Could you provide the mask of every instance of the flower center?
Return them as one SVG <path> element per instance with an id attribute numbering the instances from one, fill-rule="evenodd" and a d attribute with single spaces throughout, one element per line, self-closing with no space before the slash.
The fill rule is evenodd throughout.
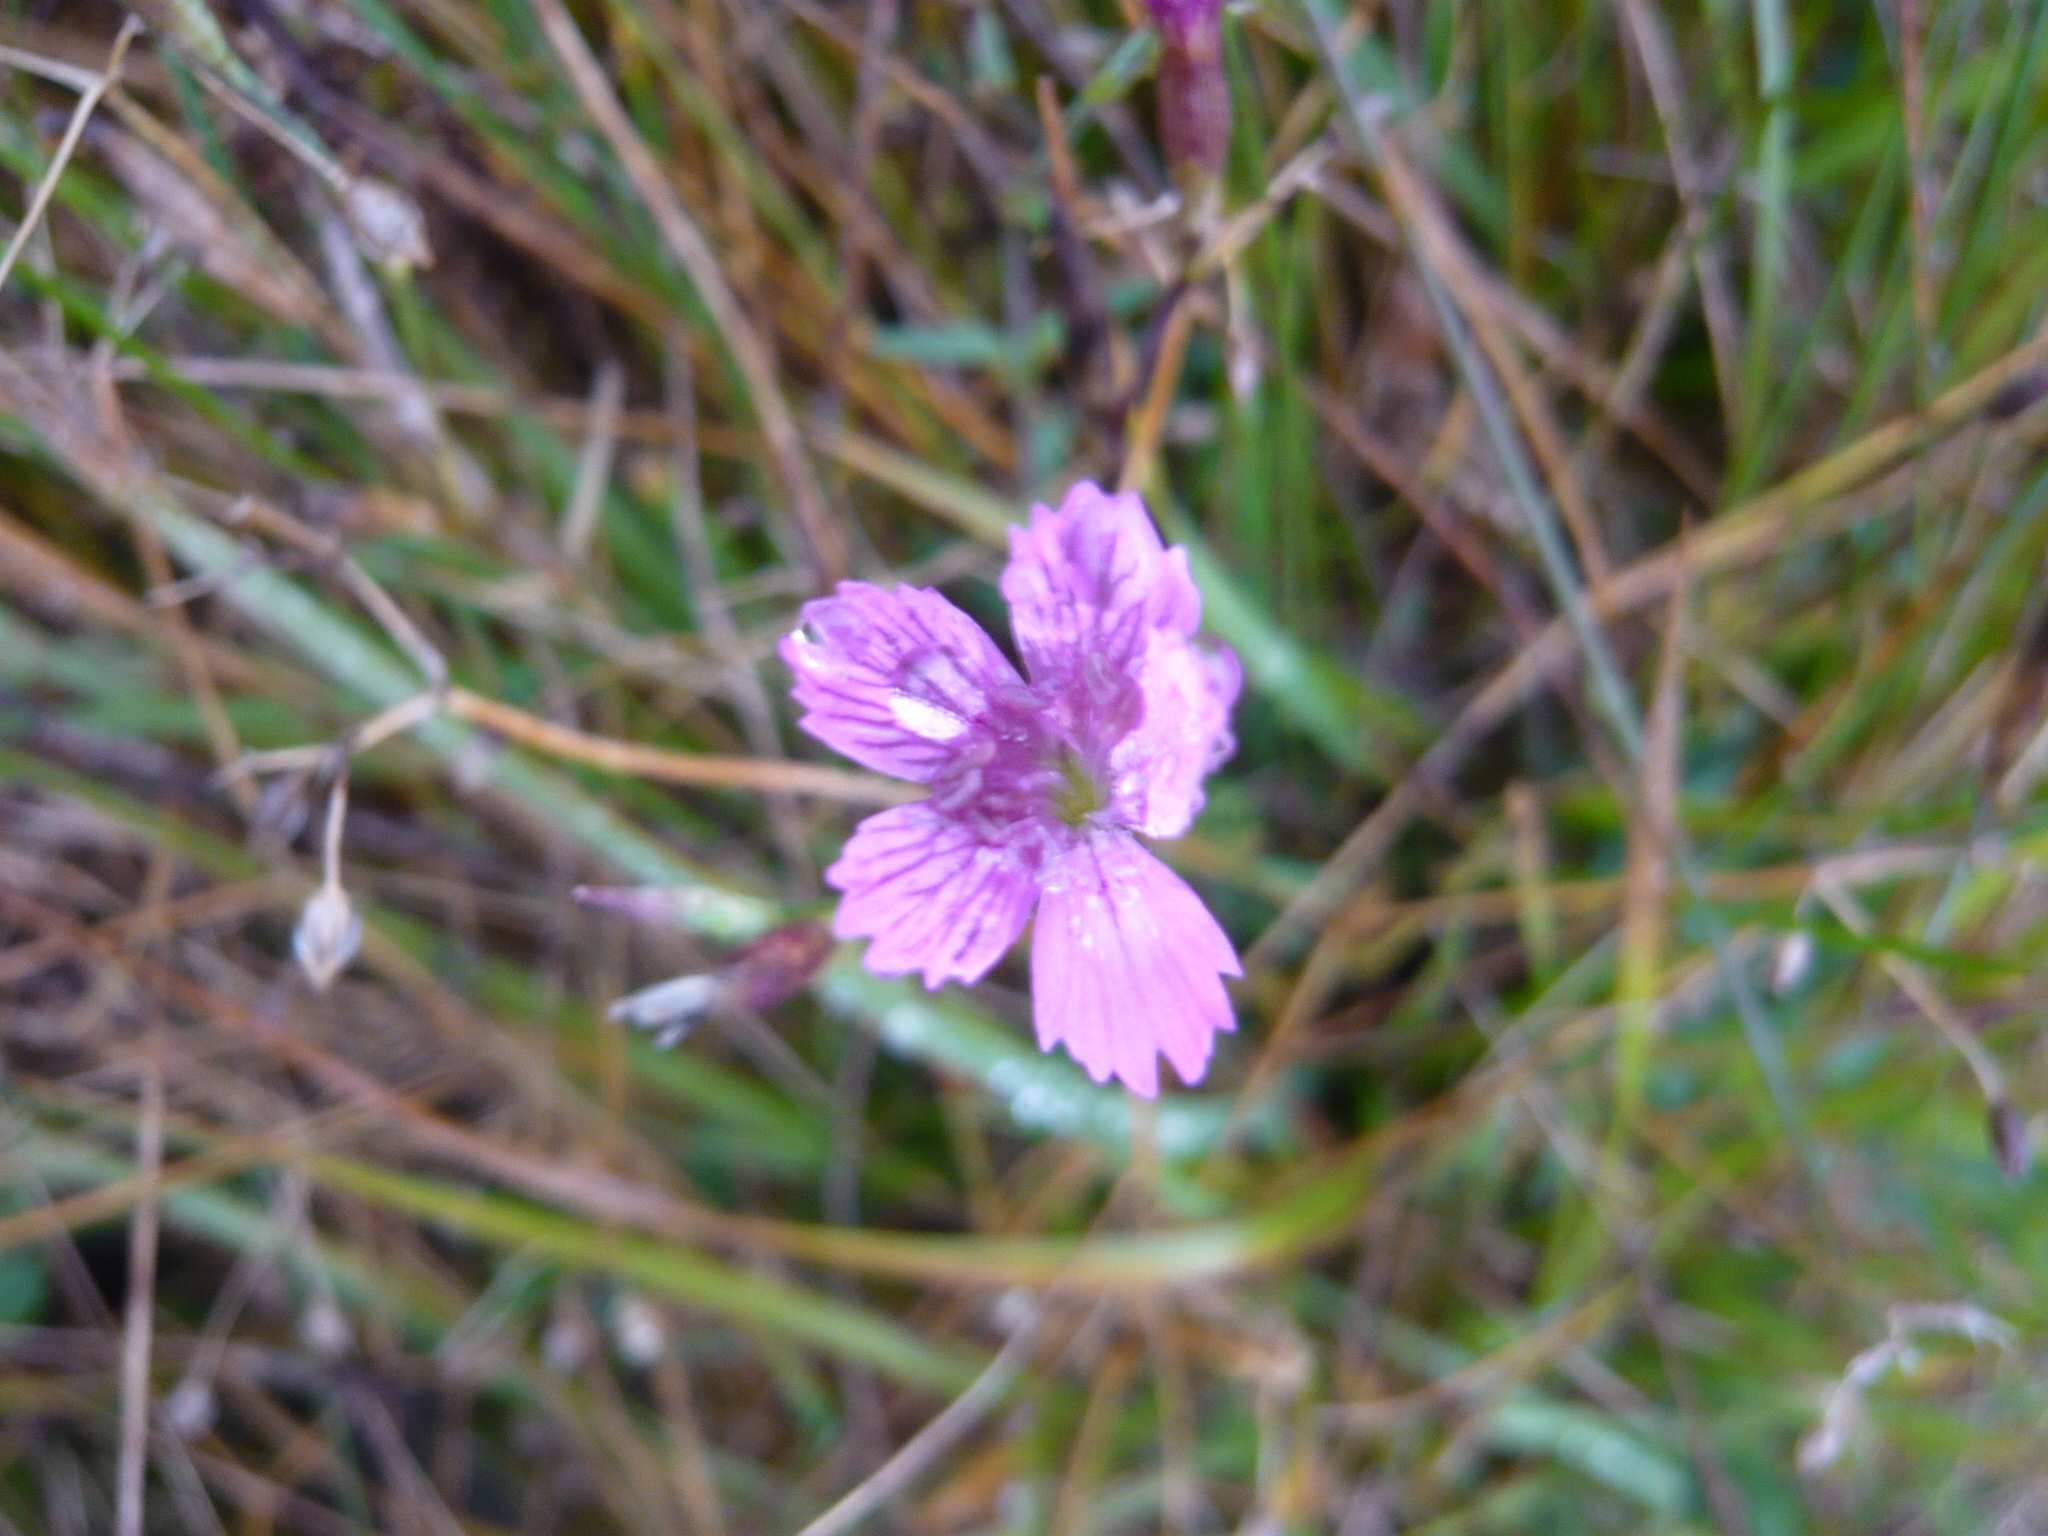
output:
<path id="1" fill-rule="evenodd" d="M 1053 793 L 1052 800 L 1055 813 L 1064 824 L 1078 829 L 1106 804 L 1105 798 L 1093 775 L 1074 752 L 1068 750 L 1061 753 L 1058 764 L 1059 782 Z"/>

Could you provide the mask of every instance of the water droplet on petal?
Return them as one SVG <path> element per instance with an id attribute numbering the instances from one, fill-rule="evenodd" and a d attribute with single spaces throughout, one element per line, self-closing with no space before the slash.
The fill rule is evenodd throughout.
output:
<path id="1" fill-rule="evenodd" d="M 949 741 L 965 733 L 969 728 L 969 722 L 951 709 L 899 689 L 891 692 L 889 699 L 891 713 L 899 724 L 910 733 L 928 741 L 939 742 Z"/>

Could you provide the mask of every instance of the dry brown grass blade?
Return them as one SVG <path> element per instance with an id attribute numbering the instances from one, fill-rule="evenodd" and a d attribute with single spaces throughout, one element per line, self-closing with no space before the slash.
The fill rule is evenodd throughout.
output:
<path id="1" fill-rule="evenodd" d="M 0 585 L 13 590 L 18 600 L 55 613 L 71 613 L 83 621 L 125 633 L 155 638 L 155 614 L 98 574 L 81 565 L 45 537 L 0 506 Z M 194 635 L 193 646 L 212 676 L 244 686 L 261 686 L 276 679 L 267 665 L 252 660 L 245 652 L 205 636 Z"/>
<path id="2" fill-rule="evenodd" d="M 590 432 L 595 416 L 591 400 L 554 396 L 528 396 L 500 386 L 414 378 L 373 368 L 233 357 L 173 356 L 165 360 L 170 374 L 186 383 L 206 389 L 300 395 L 329 400 L 381 403 L 408 387 L 422 391 L 436 410 L 449 415 L 497 419 L 521 414 L 568 433 Z M 620 440 L 667 446 L 675 441 L 674 423 L 663 410 L 623 408 L 617 413 L 615 431 Z M 711 423 L 700 426 L 697 446 L 708 455 L 734 459 L 752 458 L 761 451 L 761 438 L 752 431 Z M 123 383 L 148 382 L 150 369 L 135 359 L 113 358 L 109 365 L 112 378 Z"/>
<path id="3" fill-rule="evenodd" d="M 275 241 L 254 235 L 254 219 L 242 209 L 238 218 L 223 210 L 231 196 L 201 164 L 206 184 L 192 180 L 193 166 L 177 166 L 128 130 L 106 125 L 96 136 L 96 149 L 149 217 L 180 250 L 189 252 L 207 274 L 283 323 L 313 327 L 330 318 L 309 279 Z"/>
<path id="4" fill-rule="evenodd" d="M 1099 1496 L 1111 1419 L 1136 1373 L 1137 1356 L 1129 1349 L 1109 1349 L 1094 1373 L 1087 1401 L 1072 1442 L 1049 1527 L 1051 1536 L 1078 1536 L 1092 1527 L 1092 1502 Z"/>
<path id="5" fill-rule="evenodd" d="M 1617 1003 L 1614 1110 L 1605 1163 L 1610 1173 L 1618 1173 L 1639 1117 L 1654 1036 L 1670 916 L 1673 859 L 1679 827 L 1677 807 L 1681 768 L 1681 720 L 1685 591 L 1682 579 L 1669 601 L 1651 706 L 1647 717 L 1634 806 L 1629 821 L 1616 984 Z"/>
<path id="6" fill-rule="evenodd" d="M 812 473 L 795 420 L 782 391 L 774 358 L 748 316 L 742 312 L 716 255 L 679 200 L 622 107 L 611 84 L 560 0 L 534 0 L 535 12 L 585 108 L 606 139 L 720 331 L 743 377 L 798 525 L 803 530 L 820 584 L 828 585 L 845 573 L 848 557 L 844 537 Z"/>
<path id="7" fill-rule="evenodd" d="M 1644 73 L 1662 128 L 1674 183 L 1684 212 L 1683 237 L 1690 243 L 1725 427 L 1732 430 L 1739 387 L 1740 318 L 1729 291 L 1720 251 L 1707 237 L 1709 189 L 1699 165 L 1687 119 L 1683 79 L 1661 17 L 1647 0 L 1619 0 L 1626 28 Z"/>
<path id="8" fill-rule="evenodd" d="M 1126 446 L 1117 489 L 1127 492 L 1139 489 L 1151 472 L 1169 408 L 1176 394 L 1194 322 L 1194 309 L 1185 290 L 1174 297 L 1162 329 L 1143 393 L 1126 423 Z"/>
<path id="9" fill-rule="evenodd" d="M 1552 498 L 1562 512 L 1589 582 L 1603 581 L 1612 569 L 1595 513 L 1547 401 L 1497 319 L 1478 278 L 1479 262 L 1452 228 L 1432 193 L 1408 162 L 1394 134 L 1380 138 L 1380 170 L 1390 209 L 1436 270 L 1503 385 L 1546 480 Z"/>
<path id="10" fill-rule="evenodd" d="M 1934 222 L 1941 195 L 1928 158 L 1925 62 L 1927 17 L 1922 0 L 1897 0 L 1897 23 L 1900 87 L 1907 159 L 1908 249 L 1914 320 L 1917 333 L 1916 366 L 1923 383 L 1934 371 L 1938 332 L 1939 276 L 1935 265 Z"/>

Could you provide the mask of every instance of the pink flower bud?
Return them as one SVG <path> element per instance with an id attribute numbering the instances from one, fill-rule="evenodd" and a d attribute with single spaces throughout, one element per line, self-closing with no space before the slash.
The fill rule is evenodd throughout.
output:
<path id="1" fill-rule="evenodd" d="M 778 928 L 750 944 L 737 956 L 727 975 L 736 1000 L 750 1010 L 762 1013 L 802 991 L 830 954 L 834 943 L 829 933 L 819 924 L 801 922 Z"/>
<path id="2" fill-rule="evenodd" d="M 1223 167 L 1230 130 L 1230 103 L 1220 24 L 1222 0 L 1144 0 L 1163 45 L 1156 79 L 1160 136 L 1168 161 L 1176 175 L 1216 176 Z"/>
<path id="3" fill-rule="evenodd" d="M 608 1017 L 647 1033 L 657 1049 L 668 1049 L 683 1040 L 701 1018 L 738 1009 L 759 1012 L 773 1008 L 803 990 L 830 955 L 834 941 L 818 923 L 798 922 L 772 931 L 748 944 L 716 969 L 674 977 L 625 996 L 609 1006 Z M 582 888 L 577 899 L 629 912 L 639 903 L 634 892 L 608 893 L 600 902 L 589 888 Z M 662 893 L 649 891 L 649 899 Z"/>

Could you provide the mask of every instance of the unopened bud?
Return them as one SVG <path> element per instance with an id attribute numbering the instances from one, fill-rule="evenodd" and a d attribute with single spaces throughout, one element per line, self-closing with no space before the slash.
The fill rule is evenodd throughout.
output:
<path id="1" fill-rule="evenodd" d="M 677 977 L 631 993 L 609 1005 L 607 1017 L 649 1034 L 657 1049 L 668 1049 L 681 1042 L 700 1018 L 719 1001 L 723 988 L 718 976 L 698 973 Z"/>
<path id="2" fill-rule="evenodd" d="M 217 1401 L 210 1384 L 193 1377 L 185 1377 L 162 1399 L 161 1412 L 166 1429 L 178 1439 L 189 1442 L 198 1440 L 211 1431 L 217 1416 Z"/>
<path id="3" fill-rule="evenodd" d="M 832 952 L 833 942 L 828 932 L 818 924 L 801 921 L 771 931 L 742 950 L 727 973 L 734 1001 L 751 1011 L 765 1011 L 787 1000 L 805 987 Z"/>
<path id="4" fill-rule="evenodd" d="M 748 944 L 719 969 L 678 976 L 626 995 L 609 1006 L 607 1017 L 649 1034 L 656 1048 L 667 1049 L 680 1042 L 703 1016 L 736 1009 L 758 1012 L 775 1007 L 803 989 L 831 953 L 832 939 L 820 925 L 804 922 L 781 927 Z M 589 902 L 595 893 L 582 888 L 578 898 Z"/>
<path id="5" fill-rule="evenodd" d="M 1772 986 L 1775 993 L 1782 996 L 1797 988 L 1803 981 L 1810 969 L 1814 951 L 1814 942 L 1810 933 L 1802 929 L 1789 933 L 1779 946 L 1773 973 Z"/>
<path id="6" fill-rule="evenodd" d="M 299 1336 L 306 1348 L 314 1354 L 330 1360 L 339 1358 L 349 1350 L 353 1343 L 353 1335 L 345 1314 L 331 1298 L 322 1297 L 314 1301 L 302 1314 L 299 1325 Z"/>
<path id="7" fill-rule="evenodd" d="M 1220 173 L 1224 163 L 1230 131 L 1230 104 L 1221 33 L 1222 0 L 1144 0 L 1162 41 L 1157 81 L 1160 141 L 1176 177 L 1208 180 Z"/>
<path id="8" fill-rule="evenodd" d="M 1237 334 L 1231 336 L 1227 342 L 1226 363 L 1226 376 L 1233 398 L 1241 403 L 1250 400 L 1257 390 L 1262 370 L 1257 348 L 1247 336 Z"/>
<path id="9" fill-rule="evenodd" d="M 293 936 L 293 954 L 316 991 L 325 991 L 358 951 L 362 936 L 362 922 L 346 892 L 337 884 L 323 883 L 306 903 Z"/>
<path id="10" fill-rule="evenodd" d="M 558 1374 L 571 1375 L 579 1371 L 589 1358 L 591 1343 L 590 1330 L 580 1317 L 565 1313 L 554 1318 L 544 1331 L 541 1342 L 541 1356 L 547 1367 Z"/>
<path id="11" fill-rule="evenodd" d="M 373 177 L 352 180 L 343 195 L 344 213 L 364 255 L 375 263 L 403 268 L 429 268 L 434 256 L 427 238 L 424 218 L 416 203 L 397 187 Z"/>
<path id="12" fill-rule="evenodd" d="M 657 1310 L 641 1296 L 629 1294 L 620 1298 L 614 1306 L 611 1319 L 614 1341 L 622 1361 L 636 1369 L 646 1369 L 658 1362 L 666 1347 L 666 1331 Z"/>

